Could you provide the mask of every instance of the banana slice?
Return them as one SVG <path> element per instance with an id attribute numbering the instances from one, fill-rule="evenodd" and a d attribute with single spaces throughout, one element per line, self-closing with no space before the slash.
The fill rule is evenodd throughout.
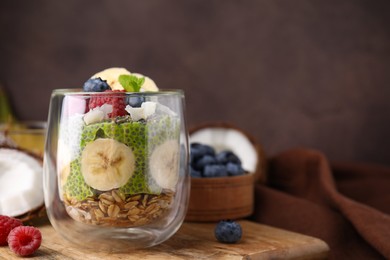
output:
<path id="1" fill-rule="evenodd" d="M 169 189 L 173 190 L 178 181 L 179 173 L 179 162 L 180 148 L 177 140 L 168 140 L 156 148 L 152 153 L 150 159 L 150 173 L 152 177 L 159 186 L 164 189 Z"/>
<path id="2" fill-rule="evenodd" d="M 132 73 L 131 75 L 135 76 L 139 78 L 145 77 L 145 80 L 141 87 L 141 91 L 150 91 L 152 92 L 157 91 L 159 90 L 157 86 L 154 81 L 150 78 L 141 74 L 137 73 Z"/>
<path id="3" fill-rule="evenodd" d="M 128 70 L 124 68 L 114 67 L 113 68 L 109 68 L 97 73 L 90 78 L 96 78 L 100 77 L 102 80 L 106 80 L 108 85 L 110 86 L 112 90 L 122 90 L 124 89 L 118 80 L 120 75 L 124 74 L 129 75 L 131 74 Z M 146 78 L 145 81 L 146 83 Z"/>
<path id="4" fill-rule="evenodd" d="M 134 173 L 135 167 L 135 157 L 132 149 L 124 144 L 112 139 L 102 138 L 87 144 L 84 149 L 81 156 L 81 170 L 86 184 L 93 188 L 101 191 L 105 191 L 121 187 L 127 183 Z"/>

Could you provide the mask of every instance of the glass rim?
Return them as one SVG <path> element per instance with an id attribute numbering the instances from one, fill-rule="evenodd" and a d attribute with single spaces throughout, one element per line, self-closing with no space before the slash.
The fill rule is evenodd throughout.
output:
<path id="1" fill-rule="evenodd" d="M 118 94 L 123 95 L 123 94 L 130 95 L 138 95 L 155 96 L 176 95 L 180 96 L 184 96 L 184 91 L 180 89 L 164 89 L 162 90 L 155 91 L 135 92 L 116 92 L 109 94 L 112 95 Z M 63 95 L 78 96 L 89 95 L 87 96 L 94 95 L 100 95 L 104 93 L 105 92 L 86 92 L 84 91 L 80 88 L 69 88 L 67 89 L 55 89 L 52 91 L 52 95 Z"/>

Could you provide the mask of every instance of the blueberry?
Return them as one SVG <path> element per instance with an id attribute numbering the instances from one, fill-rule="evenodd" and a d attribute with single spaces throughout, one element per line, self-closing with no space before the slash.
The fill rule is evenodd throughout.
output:
<path id="1" fill-rule="evenodd" d="M 202 177 L 201 172 L 194 169 L 192 168 L 194 167 L 190 167 L 190 174 L 192 178 L 200 178 Z"/>
<path id="2" fill-rule="evenodd" d="M 203 176 L 206 177 L 223 177 L 228 176 L 226 166 L 224 165 L 214 164 L 212 165 L 206 165 L 203 170 Z"/>
<path id="3" fill-rule="evenodd" d="M 239 223 L 229 220 L 224 220 L 219 222 L 216 226 L 214 231 L 216 239 L 220 242 L 225 243 L 235 243 L 239 241 L 241 239 L 242 235 L 242 229 Z"/>
<path id="4" fill-rule="evenodd" d="M 211 165 L 216 163 L 216 160 L 214 156 L 208 155 L 204 155 L 204 156 L 198 159 L 193 165 L 195 169 L 202 171 L 206 165 Z"/>
<path id="5" fill-rule="evenodd" d="M 217 161 L 222 164 L 228 164 L 226 163 L 230 162 L 241 165 L 241 161 L 236 154 L 230 151 L 222 151 L 216 155 Z"/>
<path id="6" fill-rule="evenodd" d="M 241 175 L 245 173 L 245 171 L 242 167 L 241 165 L 234 163 L 229 162 L 226 164 L 226 168 L 229 176 L 236 176 Z"/>
<path id="7" fill-rule="evenodd" d="M 91 78 L 86 81 L 83 86 L 83 90 L 86 92 L 103 92 L 106 90 L 110 89 L 110 88 L 106 81 L 101 79 L 102 78 Z"/>
<path id="8" fill-rule="evenodd" d="M 191 150 L 190 153 L 190 165 L 195 165 L 196 161 L 196 159 L 200 158 L 198 157 L 200 156 L 193 151 L 195 150 Z"/>
<path id="9" fill-rule="evenodd" d="M 194 149 L 199 150 L 202 154 L 203 155 L 215 155 L 215 151 L 214 148 L 206 144 L 195 143 L 191 143 L 191 149 Z"/>
<path id="10" fill-rule="evenodd" d="M 197 143 L 191 143 L 190 149 L 191 159 L 191 163 L 195 163 L 198 159 L 205 155 L 210 155 L 214 156 L 215 155 L 215 151 L 211 146 L 203 144 Z"/>
<path id="11" fill-rule="evenodd" d="M 127 104 L 131 106 L 132 107 L 141 107 L 141 105 L 144 101 L 145 103 L 145 97 L 139 96 L 130 96 L 128 97 L 127 98 Z"/>
<path id="12" fill-rule="evenodd" d="M 202 151 L 198 145 L 198 143 L 192 143 L 190 146 L 190 163 L 193 165 L 196 161 L 199 158 L 203 156 Z"/>

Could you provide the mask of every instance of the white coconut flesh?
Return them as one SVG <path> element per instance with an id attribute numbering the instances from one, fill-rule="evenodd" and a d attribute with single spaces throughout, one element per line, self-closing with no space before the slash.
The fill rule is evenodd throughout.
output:
<path id="1" fill-rule="evenodd" d="M 190 143 L 197 143 L 206 144 L 211 146 L 215 149 L 217 153 L 226 150 L 232 151 L 234 153 L 239 157 L 242 163 L 242 168 L 252 173 L 256 172 L 258 161 L 258 154 L 256 149 L 249 139 L 241 132 L 237 130 L 230 128 L 203 128 L 191 134 L 190 139 Z"/>
<path id="2" fill-rule="evenodd" d="M 14 149 L 0 148 L 0 214 L 14 217 L 21 215 L 42 205 L 44 201 L 42 177 L 42 166 L 38 160 L 24 152 Z"/>

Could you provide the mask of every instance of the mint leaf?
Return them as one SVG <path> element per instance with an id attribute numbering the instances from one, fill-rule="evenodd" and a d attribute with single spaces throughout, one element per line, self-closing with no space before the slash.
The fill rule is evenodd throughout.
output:
<path id="1" fill-rule="evenodd" d="M 120 75 L 118 79 L 123 88 L 128 92 L 139 92 L 140 90 L 140 89 L 145 81 L 145 77 L 140 78 L 136 77 L 137 76 L 122 74 L 124 75 Z"/>
<path id="2" fill-rule="evenodd" d="M 120 84 L 121 84 L 124 89 L 128 92 L 134 92 L 134 88 L 132 86 L 130 82 L 130 75 L 120 75 L 118 79 Z"/>
<path id="3" fill-rule="evenodd" d="M 138 78 L 138 83 L 139 87 L 138 92 L 142 86 L 143 85 L 145 81 L 145 77 L 141 77 L 143 78 Z"/>

